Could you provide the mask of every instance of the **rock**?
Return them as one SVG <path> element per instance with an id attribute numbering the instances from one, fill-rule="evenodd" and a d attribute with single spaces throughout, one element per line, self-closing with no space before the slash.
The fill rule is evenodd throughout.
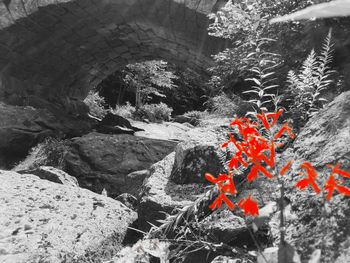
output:
<path id="1" fill-rule="evenodd" d="M 145 131 L 140 131 L 135 133 L 136 136 L 158 139 L 169 140 L 183 141 L 189 139 L 187 132 L 191 130 L 191 128 L 179 123 L 173 122 L 154 123 L 150 123 L 148 124 L 143 122 L 137 121 L 132 121 L 132 125 L 144 130 Z"/>
<path id="2" fill-rule="evenodd" d="M 61 184 L 74 187 L 80 187 L 76 178 L 71 176 L 63 171 L 53 167 L 47 166 L 41 166 L 39 167 L 31 170 L 17 171 L 18 173 L 23 174 L 30 174 L 35 175 L 42 179 Z"/>
<path id="3" fill-rule="evenodd" d="M 203 183 L 207 182 L 204 176 L 206 172 L 216 175 L 220 173 L 223 169 L 223 165 L 220 159 L 218 152 L 218 145 L 195 145 L 186 142 L 179 144 L 176 148 L 175 163 L 172 171 L 170 179 L 174 182 L 178 184 L 195 183 Z"/>
<path id="4" fill-rule="evenodd" d="M 133 194 L 138 191 L 142 178 L 138 178 L 126 177 L 132 172 L 149 168 L 150 166 L 163 158 L 173 150 L 177 143 L 173 141 L 143 138 L 125 134 L 121 135 L 109 135 L 97 133 L 91 133 L 79 138 L 75 138 L 71 140 L 71 146 L 72 150 L 65 155 L 64 165 L 67 173 L 77 178 L 80 186 L 99 193 L 105 188 L 109 196 L 116 197 L 124 191 L 129 191 Z M 135 185 L 131 185 L 134 181 Z"/>
<path id="5" fill-rule="evenodd" d="M 205 187 L 201 184 L 195 184 L 179 185 L 169 180 L 175 157 L 175 153 L 171 153 L 161 161 L 151 166 L 150 171 L 150 175 L 143 183 L 138 210 L 139 218 L 139 224 L 140 228 L 146 230 L 150 228 L 149 222 L 156 225 L 160 225 L 157 220 L 166 218 L 164 213 L 171 214 L 182 208 L 191 204 L 205 192 Z"/>
<path id="6" fill-rule="evenodd" d="M 126 175 L 125 180 L 125 185 L 123 186 L 121 191 L 132 195 L 138 197 L 140 193 L 140 190 L 145 178 L 146 178 L 150 175 L 150 171 L 148 170 L 143 170 L 139 171 L 136 171 Z"/>
<path id="7" fill-rule="evenodd" d="M 128 134 L 132 135 L 136 132 L 134 130 L 123 127 L 115 126 L 108 126 L 100 125 L 96 127 L 96 131 L 100 133 L 107 134 Z"/>
<path id="8" fill-rule="evenodd" d="M 286 243 L 284 246 L 274 247 L 265 248 L 261 255 L 259 252 L 257 259 L 257 263 L 265 263 L 266 261 L 270 263 L 278 263 L 282 262 L 289 263 L 301 263 L 300 257 L 299 256 L 293 247 Z"/>
<path id="9" fill-rule="evenodd" d="M 114 113 L 108 112 L 104 117 L 99 124 L 97 128 L 98 131 L 102 133 L 123 134 L 134 134 L 134 132 L 138 131 L 142 131 L 144 130 L 136 127 L 133 127 L 130 122 L 126 119 L 118 115 L 112 114 Z"/>
<path id="10" fill-rule="evenodd" d="M 129 225 L 133 223 L 137 217 L 135 213 L 116 200 L 93 193 L 89 190 L 59 184 L 40 179 L 36 176 L 27 174 L 22 175 L 14 172 L 0 171 L 0 178 L 1 182 L 0 189 L 0 241 L 0 262 L 49 262 L 53 263 L 66 262 L 94 260 L 108 260 L 111 253 L 116 253 L 121 249 L 121 245 Z"/>
<path id="11" fill-rule="evenodd" d="M 150 175 L 146 178 L 142 187 L 138 212 L 140 227 L 148 230 L 150 225 L 147 222 L 158 225 L 157 220 L 166 218 L 164 212 L 170 214 L 175 213 L 177 209 L 182 208 L 191 204 L 206 192 L 206 182 L 198 177 L 193 177 L 189 174 L 185 174 L 191 179 L 178 175 L 181 179 L 185 178 L 186 184 L 179 184 L 171 178 L 172 172 L 174 170 L 176 159 L 178 160 L 177 166 L 181 168 L 184 167 L 180 161 L 184 160 L 181 155 L 183 148 L 191 149 L 197 146 L 205 148 L 208 144 L 213 147 L 216 145 L 219 146 L 225 139 L 227 128 L 226 124 L 223 125 L 222 120 L 217 120 L 206 127 L 199 127 L 189 130 L 184 137 L 188 139 L 177 147 L 176 152 L 169 155 L 159 162 L 151 166 L 150 171 Z M 203 171 L 201 167 L 197 166 L 199 172 L 195 171 L 199 175 Z M 193 156 L 192 163 L 197 163 L 197 157 Z"/>
<path id="12" fill-rule="evenodd" d="M 326 164 L 348 159 L 350 155 L 350 90 L 338 96 L 325 108 L 308 121 L 297 138 L 294 144 L 294 156 L 299 158 L 295 160 L 309 160 L 316 166 L 323 166 Z"/>
<path id="13" fill-rule="evenodd" d="M 115 198 L 115 200 L 116 200 L 124 204 L 124 205 L 132 210 L 136 211 L 137 209 L 137 199 L 132 195 L 128 193 L 123 193 Z"/>
<path id="14" fill-rule="evenodd" d="M 203 233 L 204 233 L 211 237 L 214 237 L 215 242 L 220 243 L 228 244 L 237 247 L 254 247 L 254 242 L 251 237 L 245 223 L 244 219 L 233 214 L 232 212 L 225 209 L 225 210 L 219 212 L 211 215 L 205 219 L 200 223 L 200 228 L 203 229 Z"/>
<path id="15" fill-rule="evenodd" d="M 225 160 L 221 160 L 222 150 L 221 152 L 220 145 L 226 140 L 225 137 L 227 126 L 216 125 L 216 126 L 209 128 L 199 128 L 193 129 L 188 132 L 190 139 L 177 145 L 175 151 L 176 153 L 174 166 L 172 170 L 170 179 L 177 184 L 196 183 L 207 183 L 204 176 L 207 172 L 216 175 L 223 171 L 224 167 L 223 164 Z"/>
<path id="16" fill-rule="evenodd" d="M 346 197 L 334 194 L 331 201 L 327 203 L 333 217 L 329 214 L 325 220 L 322 216 L 322 209 L 324 201 L 324 195 L 315 195 L 313 191 L 309 187 L 303 191 L 295 188 L 296 182 L 300 180 L 299 167 L 302 162 L 307 161 L 313 164 L 319 175 L 317 182 L 321 190 L 326 179 L 330 173 L 330 169 L 325 165 L 330 164 L 341 163 L 341 168 L 350 172 L 350 90 L 340 95 L 308 121 L 298 136 L 294 143 L 294 148 L 287 151 L 282 155 L 281 159 L 286 161 L 295 160 L 289 176 L 285 178 L 286 192 L 287 197 L 291 200 L 291 207 L 296 216 L 297 220 L 288 225 L 286 232 L 286 237 L 297 250 L 301 252 L 301 257 L 309 257 L 315 249 L 313 242 L 320 240 L 328 240 L 323 242 L 322 260 L 326 262 L 335 262 L 336 259 L 348 245 L 350 241 L 349 230 L 350 199 Z M 298 242 L 291 242 L 298 239 Z"/>
<path id="17" fill-rule="evenodd" d="M 0 157 L 0 166 L 8 168 L 25 157 L 30 149 L 45 138 L 50 136 L 55 137 L 60 137 L 64 136 L 68 137 L 81 135 L 87 132 L 92 126 L 89 120 L 85 120 L 80 118 L 75 118 L 65 114 L 61 109 L 58 116 L 46 109 L 37 109 L 32 107 L 16 106 L 8 105 L 0 103 Z"/>
<path id="18" fill-rule="evenodd" d="M 165 241 L 161 241 L 157 239 L 140 239 L 131 246 L 123 248 L 109 263 L 121 263 L 144 262 L 169 262 L 168 260 L 170 253 L 170 248 L 171 244 Z"/>
<path id="19" fill-rule="evenodd" d="M 182 115 L 179 115 L 174 118 L 174 121 L 182 124 L 188 123 L 194 126 L 196 126 L 200 123 L 200 119 L 194 117 L 190 117 Z"/>
<path id="20" fill-rule="evenodd" d="M 213 261 L 210 262 L 213 263 L 240 263 L 241 261 L 241 259 L 235 259 L 230 257 L 224 256 L 218 256 L 216 257 L 215 257 Z"/>
<path id="21" fill-rule="evenodd" d="M 2 162 L 0 166 L 5 167 L 12 163 L 18 161 L 26 155 L 29 149 L 41 140 L 46 137 L 54 134 L 55 127 L 52 127 L 55 122 L 54 118 L 47 110 L 38 110 L 31 107 L 17 107 L 0 103 L 0 156 L 2 156 Z"/>

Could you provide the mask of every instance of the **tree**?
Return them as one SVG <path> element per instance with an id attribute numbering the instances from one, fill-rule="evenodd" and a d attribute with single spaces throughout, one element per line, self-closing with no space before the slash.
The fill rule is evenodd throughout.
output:
<path id="1" fill-rule="evenodd" d="M 124 81 L 135 91 L 136 97 L 136 108 L 139 108 L 141 106 L 151 98 L 151 95 L 157 95 L 155 96 L 165 97 L 161 89 L 171 89 L 177 86 L 172 81 L 178 77 L 172 72 L 167 70 L 167 62 L 160 60 L 153 60 L 140 63 L 128 64 L 124 72 Z"/>

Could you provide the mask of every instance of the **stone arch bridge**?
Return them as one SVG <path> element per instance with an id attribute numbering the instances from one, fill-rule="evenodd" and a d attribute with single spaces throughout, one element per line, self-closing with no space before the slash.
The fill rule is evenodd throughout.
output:
<path id="1" fill-rule="evenodd" d="M 218 9 L 227 0 L 3 0 L 0 4 L 0 100 L 13 104 L 37 105 L 44 101 L 54 100 L 58 98 L 72 98 L 80 100 L 86 96 L 88 90 L 119 68 L 131 62 L 159 58 L 178 64 L 182 64 L 201 72 L 212 63 L 211 56 L 225 47 L 225 42 L 207 35 L 208 18 L 207 14 Z"/>

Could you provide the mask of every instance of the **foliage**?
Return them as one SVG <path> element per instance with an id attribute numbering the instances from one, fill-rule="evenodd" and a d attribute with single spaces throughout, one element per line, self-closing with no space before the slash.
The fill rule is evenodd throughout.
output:
<path id="1" fill-rule="evenodd" d="M 136 108 L 140 107 L 149 100 L 151 99 L 151 95 L 162 97 L 164 96 L 160 89 L 162 88 L 171 89 L 175 87 L 173 80 L 177 78 L 171 71 L 167 71 L 167 62 L 160 60 L 153 60 L 140 63 L 128 64 L 124 72 L 124 80 L 131 88 L 135 90 L 136 96 Z"/>
<path id="2" fill-rule="evenodd" d="M 135 113 L 136 118 L 141 119 L 146 119 L 152 122 L 170 121 L 171 117 L 171 113 L 174 110 L 162 102 L 158 104 L 146 104 L 140 107 Z"/>
<path id="3" fill-rule="evenodd" d="M 130 118 L 130 119 L 134 118 L 135 113 L 137 109 L 128 102 L 124 105 L 115 105 L 117 106 L 113 109 L 111 109 L 111 111 L 112 113 L 120 116 L 126 118 Z"/>
<path id="4" fill-rule="evenodd" d="M 183 114 L 187 111 L 194 110 L 204 110 L 205 108 L 202 104 L 208 99 L 206 99 L 210 94 L 210 90 L 207 84 L 208 77 L 193 70 L 189 68 L 184 69 L 183 67 L 176 66 L 172 65 L 171 68 L 175 73 L 178 78 L 174 80 L 174 84 L 177 86 L 176 89 L 167 89 L 163 92 L 166 98 L 162 98 L 162 101 L 174 109 L 174 113 L 177 115 Z M 152 103 L 158 103 L 154 99 Z"/>
<path id="5" fill-rule="evenodd" d="M 288 74 L 288 80 L 289 96 L 291 101 L 290 109 L 294 116 L 299 116 L 302 122 L 304 123 L 320 109 L 327 100 L 321 96 L 334 81 L 330 78 L 333 72 L 330 67 L 333 58 L 332 54 L 333 50 L 333 45 L 331 39 L 331 32 L 330 30 L 322 47 L 320 55 L 317 55 L 313 49 L 307 58 L 303 63 L 301 68 L 298 73 L 291 71 Z"/>
<path id="6" fill-rule="evenodd" d="M 32 169 L 36 168 L 40 166 L 52 166 L 62 170 L 66 169 L 65 168 L 65 164 L 64 159 L 66 154 L 70 152 L 70 148 L 67 141 L 53 138 L 49 137 L 39 144 L 31 149 L 26 159 L 16 166 L 15 170 L 21 170 Z"/>
<path id="7" fill-rule="evenodd" d="M 220 94 L 211 98 L 207 101 L 206 105 L 208 108 L 209 112 L 216 114 L 220 116 L 224 116 L 228 117 L 236 115 L 239 116 L 243 116 L 248 112 L 253 110 L 253 106 L 252 103 L 247 102 L 241 99 L 239 96 L 235 95 L 231 95 L 231 96 L 225 93 L 220 93 Z"/>
<path id="8" fill-rule="evenodd" d="M 273 50 L 284 50 L 283 47 L 288 39 L 284 39 L 284 35 L 288 35 L 288 32 L 297 33 L 302 25 L 295 23 L 270 25 L 267 21 L 277 15 L 282 15 L 304 7 L 312 3 L 312 1 L 306 0 L 297 1 L 251 0 L 243 0 L 239 1 L 230 1 L 219 11 L 215 14 L 210 14 L 209 17 L 213 22 L 209 25 L 209 34 L 218 37 L 226 39 L 231 42 L 231 46 L 213 57 L 217 64 L 210 69 L 212 76 L 210 84 L 214 86 L 216 91 L 220 91 L 224 87 L 235 85 L 236 82 L 241 83 L 243 79 L 252 77 L 250 69 L 257 66 L 253 61 L 245 59 L 253 52 L 255 52 L 260 39 L 274 39 L 278 41 L 264 44 L 264 52 L 270 52 Z M 282 63 L 288 54 L 284 54 L 280 59 Z"/>
<path id="9" fill-rule="evenodd" d="M 105 109 L 104 106 L 105 103 L 104 98 L 100 96 L 98 92 L 92 91 L 91 90 L 88 94 L 88 96 L 84 99 L 84 103 L 89 107 L 90 113 L 93 116 L 102 119 L 107 113 L 109 111 Z"/>
<path id="10" fill-rule="evenodd" d="M 273 83 L 277 80 L 274 77 L 275 73 L 274 71 L 280 64 L 279 59 L 280 55 L 270 52 L 264 51 L 264 45 L 271 43 L 274 40 L 270 39 L 266 39 L 262 38 L 257 40 L 255 49 L 252 53 L 248 54 L 244 60 L 249 62 L 252 66 L 247 70 L 252 73 L 252 77 L 246 79 L 246 81 L 249 81 L 253 83 L 253 86 L 242 94 L 251 94 L 253 95 L 249 102 L 256 104 L 256 110 L 261 111 L 261 110 L 268 111 L 268 105 L 270 109 L 277 110 L 278 106 L 278 96 L 274 93 L 272 93 L 271 89 L 275 89 L 279 86 Z"/>
<path id="11" fill-rule="evenodd" d="M 217 114 L 221 116 L 233 116 L 235 113 L 237 109 L 237 105 L 235 105 L 233 99 L 231 99 L 226 93 L 222 93 L 209 99 L 207 103 L 208 108 L 211 113 Z"/>
<path id="12" fill-rule="evenodd" d="M 183 114 L 183 116 L 190 118 L 201 119 L 202 119 L 208 115 L 208 112 L 204 111 L 199 111 L 193 110 L 195 111 L 189 111 Z"/>

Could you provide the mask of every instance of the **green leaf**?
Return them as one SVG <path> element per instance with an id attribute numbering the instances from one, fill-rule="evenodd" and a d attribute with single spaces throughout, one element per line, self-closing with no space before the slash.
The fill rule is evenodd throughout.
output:
<path id="1" fill-rule="evenodd" d="M 252 81 L 256 83 L 257 85 L 261 86 L 261 82 L 255 78 L 249 78 L 245 79 L 248 81 Z"/>

